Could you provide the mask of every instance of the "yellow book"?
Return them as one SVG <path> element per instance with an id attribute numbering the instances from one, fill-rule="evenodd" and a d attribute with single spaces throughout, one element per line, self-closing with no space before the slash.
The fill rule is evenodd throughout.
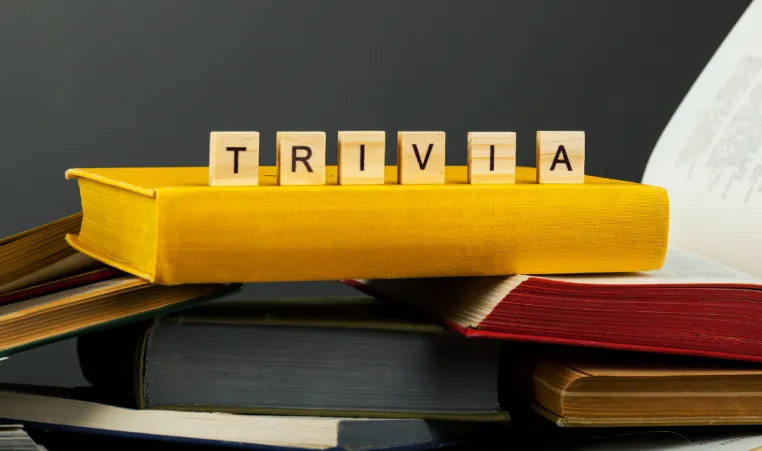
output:
<path id="1" fill-rule="evenodd" d="M 98 260 L 158 284 L 211 283 L 460 276 L 640 271 L 658 269 L 665 259 L 668 235 L 669 202 L 666 191 L 658 187 L 588 176 L 583 184 L 551 185 L 534 183 L 534 168 L 517 167 L 516 185 L 468 185 L 466 167 L 447 167 L 444 185 L 397 185 L 396 167 L 386 167 L 386 184 L 374 186 L 336 185 L 336 166 L 327 167 L 327 185 L 315 186 L 276 186 L 275 167 L 260 167 L 259 187 L 208 187 L 208 167 L 69 169 L 65 176 L 78 179 L 84 217 L 79 235 L 69 234 L 66 239 L 75 249 Z"/>

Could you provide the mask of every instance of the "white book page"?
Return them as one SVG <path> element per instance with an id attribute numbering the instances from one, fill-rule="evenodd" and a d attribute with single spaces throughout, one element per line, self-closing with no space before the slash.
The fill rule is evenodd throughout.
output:
<path id="1" fill-rule="evenodd" d="M 670 245 L 674 245 L 753 275 L 762 277 L 762 161 L 762 0 L 754 0 L 744 13 L 696 81 L 671 119 L 657 143 L 646 168 L 642 183 L 666 188 L 670 198 Z"/>
<path id="2" fill-rule="evenodd" d="M 762 289 L 762 280 L 743 272 L 693 253 L 674 247 L 669 247 L 663 266 L 657 270 L 638 273 L 616 274 L 586 274 L 562 276 L 542 277 L 546 279 L 574 283 L 610 285 L 626 285 L 683 284 L 687 285 L 718 284 L 730 286 L 737 285 L 759 285 Z"/>
<path id="3" fill-rule="evenodd" d="M 669 434 L 669 430 L 627 434 L 607 440 L 603 439 L 598 443 L 559 448 L 570 451 L 642 451 L 646 450 L 651 451 L 756 451 L 762 444 L 762 436 L 744 435 L 724 435 L 696 440 L 689 435 L 685 436 L 685 432 Z"/>
<path id="4" fill-rule="evenodd" d="M 726 437 L 711 439 L 707 439 L 676 447 L 670 449 L 677 451 L 690 450 L 713 451 L 717 450 L 726 451 L 753 451 L 762 447 L 762 436 L 740 436 L 734 437 Z"/>

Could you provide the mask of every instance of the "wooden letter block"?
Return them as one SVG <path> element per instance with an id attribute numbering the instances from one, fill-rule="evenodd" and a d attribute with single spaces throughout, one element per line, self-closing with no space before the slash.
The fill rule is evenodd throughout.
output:
<path id="1" fill-rule="evenodd" d="M 385 131 L 339 131 L 338 136 L 338 185 L 361 185 L 384 184 L 385 178 L 384 174 L 385 166 Z"/>
<path id="2" fill-rule="evenodd" d="M 468 132 L 468 181 L 472 184 L 515 184 L 516 152 L 516 132 Z"/>
<path id="3" fill-rule="evenodd" d="M 276 151 L 277 181 L 278 185 L 324 185 L 326 181 L 325 167 L 326 155 L 326 136 L 324 132 L 276 132 Z"/>
<path id="4" fill-rule="evenodd" d="M 559 184 L 584 183 L 585 141 L 585 134 L 581 131 L 538 131 L 536 139 L 536 171 L 538 183 L 554 183 Z"/>
<path id="5" fill-rule="evenodd" d="M 209 186 L 258 186 L 259 160 L 259 132 L 210 132 Z"/>
<path id="6" fill-rule="evenodd" d="M 430 132 L 398 132 L 398 163 L 398 184 L 444 184 L 445 180 L 445 132 L 437 131 Z"/>

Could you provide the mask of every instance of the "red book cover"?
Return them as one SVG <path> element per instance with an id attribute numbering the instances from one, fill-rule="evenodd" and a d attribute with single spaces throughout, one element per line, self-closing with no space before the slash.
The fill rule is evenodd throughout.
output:
<path id="1" fill-rule="evenodd" d="M 762 280 L 683 251 L 671 249 L 662 270 L 645 273 L 597 275 L 593 274 L 556 277 L 522 275 L 491 277 L 349 280 L 344 282 L 374 297 L 413 305 L 454 330 L 467 336 L 629 350 L 680 354 L 762 362 Z"/>

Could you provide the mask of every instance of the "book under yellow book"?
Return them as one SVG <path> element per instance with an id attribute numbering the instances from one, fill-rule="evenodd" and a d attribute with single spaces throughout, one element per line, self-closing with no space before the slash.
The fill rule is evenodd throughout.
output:
<path id="1" fill-rule="evenodd" d="M 66 178 L 79 180 L 83 217 L 80 233 L 67 235 L 67 242 L 79 251 L 112 266 L 158 284 L 250 282 L 499 275 L 622 272 L 658 269 L 665 259 L 668 237 L 669 201 L 664 188 L 589 176 L 583 184 L 536 184 L 533 168 L 517 167 L 515 185 L 468 185 L 466 166 L 446 167 L 446 183 L 438 185 L 397 185 L 396 166 L 387 166 L 385 185 L 336 185 L 336 166 L 328 166 L 325 186 L 277 186 L 275 167 L 260 167 L 259 187 L 209 187 L 207 167 L 69 169 Z"/>

